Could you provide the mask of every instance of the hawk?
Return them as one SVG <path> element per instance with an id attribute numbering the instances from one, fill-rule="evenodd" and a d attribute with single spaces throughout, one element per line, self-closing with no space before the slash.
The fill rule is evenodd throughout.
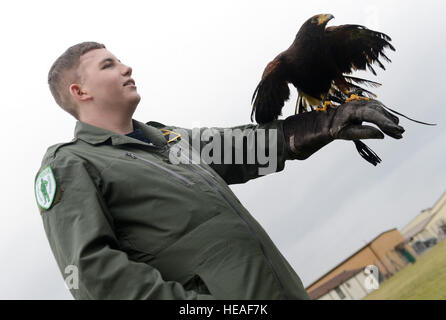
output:
<path id="1" fill-rule="evenodd" d="M 261 79 L 255 90 L 251 101 L 252 105 L 251 122 L 254 116 L 256 121 L 261 124 L 275 120 L 282 114 L 282 109 L 290 94 L 289 83 L 293 84 L 298 92 L 295 114 L 310 110 L 322 111 L 336 103 L 344 103 L 354 99 L 368 99 L 376 95 L 359 85 L 365 85 L 373 87 L 379 87 L 380 83 L 360 78 L 349 76 L 355 70 L 369 70 L 375 75 L 374 63 L 385 70 L 384 66 L 380 59 L 391 62 L 384 52 L 385 48 L 396 51 L 390 42 L 391 38 L 383 33 L 371 30 L 364 26 L 351 24 L 345 25 L 326 27 L 327 23 L 335 17 L 330 14 L 319 14 L 310 18 L 302 25 L 290 47 L 278 55 L 266 66 Z M 381 161 L 378 156 L 361 141 L 354 141 L 359 152 L 366 160 L 375 165 Z"/>

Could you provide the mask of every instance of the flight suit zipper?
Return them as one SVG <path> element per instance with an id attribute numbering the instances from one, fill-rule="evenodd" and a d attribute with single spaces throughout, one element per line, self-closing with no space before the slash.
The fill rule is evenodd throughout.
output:
<path id="1" fill-rule="evenodd" d="M 184 159 L 186 164 L 189 164 L 189 162 L 197 167 L 202 171 L 208 175 L 215 179 L 216 177 L 210 172 L 199 165 L 194 163 L 187 157 L 183 155 L 181 148 L 177 154 L 178 157 L 178 154 L 180 158 Z"/>
<path id="2" fill-rule="evenodd" d="M 229 200 L 224 194 L 213 182 L 208 180 L 205 176 L 195 169 L 197 167 L 204 171 L 209 175 L 215 178 L 213 174 L 209 172 L 197 164 L 193 164 L 190 166 L 186 166 L 189 170 L 198 174 L 227 204 L 231 207 L 247 226 L 251 233 L 256 239 L 266 260 L 270 267 L 276 280 L 279 284 L 283 292 L 284 297 L 287 297 L 283 285 L 280 280 L 276 271 L 273 266 L 271 261 L 266 252 L 262 243 L 259 238 L 258 234 L 252 227 L 249 222 L 245 219 L 241 213 Z M 184 158 L 182 154 L 179 155 Z"/>
<path id="3" fill-rule="evenodd" d="M 197 164 L 185 165 L 185 168 L 192 172 L 197 174 L 219 195 L 234 211 L 247 226 L 251 233 L 257 241 L 261 249 L 262 253 L 271 269 L 274 276 L 276 280 L 279 284 L 283 292 L 283 295 L 286 297 L 285 291 L 283 285 L 280 280 L 275 269 L 262 244 L 256 231 L 252 227 L 249 222 L 245 219 L 241 213 L 229 200 L 221 191 L 217 186 L 204 175 L 199 171 L 205 171 L 207 175 L 211 176 L 215 178 L 213 174 L 209 172 Z M 174 176 L 189 185 L 194 183 L 181 175 L 154 162 L 144 158 L 139 157 L 132 153 L 126 151 L 126 155 L 134 159 L 138 159 L 148 163 Z M 186 160 L 186 158 L 180 153 L 181 157 Z M 195 169 L 197 166 L 200 170 Z"/>
<path id="4" fill-rule="evenodd" d="M 164 167 L 152 161 L 135 155 L 134 153 L 126 152 L 126 156 L 143 161 L 173 176 L 189 186 L 193 185 L 194 183 L 185 177 L 181 175 L 174 171 Z"/>

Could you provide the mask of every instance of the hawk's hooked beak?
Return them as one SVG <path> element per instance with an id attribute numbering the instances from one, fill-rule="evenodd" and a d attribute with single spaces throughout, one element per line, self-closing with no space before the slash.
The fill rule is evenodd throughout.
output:
<path id="1" fill-rule="evenodd" d="M 317 21 L 318 21 L 317 24 L 320 25 L 324 24 L 331 20 L 332 19 L 334 19 L 334 16 L 330 14 L 322 14 L 318 16 Z"/>

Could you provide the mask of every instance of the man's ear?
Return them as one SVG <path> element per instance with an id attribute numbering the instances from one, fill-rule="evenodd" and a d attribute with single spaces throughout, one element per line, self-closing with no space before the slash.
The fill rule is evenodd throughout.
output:
<path id="1" fill-rule="evenodd" d="M 71 84 L 69 88 L 70 93 L 73 98 L 77 101 L 83 101 L 90 100 L 92 97 L 84 90 L 83 90 L 81 85 L 79 84 Z"/>

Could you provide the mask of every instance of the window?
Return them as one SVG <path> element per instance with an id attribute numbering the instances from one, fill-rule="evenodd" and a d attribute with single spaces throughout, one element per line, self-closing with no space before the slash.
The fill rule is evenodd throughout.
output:
<path id="1" fill-rule="evenodd" d="M 345 298 L 345 294 L 343 292 L 340 287 L 336 287 L 335 290 L 338 295 L 340 298 L 340 299 L 344 299 Z"/>

